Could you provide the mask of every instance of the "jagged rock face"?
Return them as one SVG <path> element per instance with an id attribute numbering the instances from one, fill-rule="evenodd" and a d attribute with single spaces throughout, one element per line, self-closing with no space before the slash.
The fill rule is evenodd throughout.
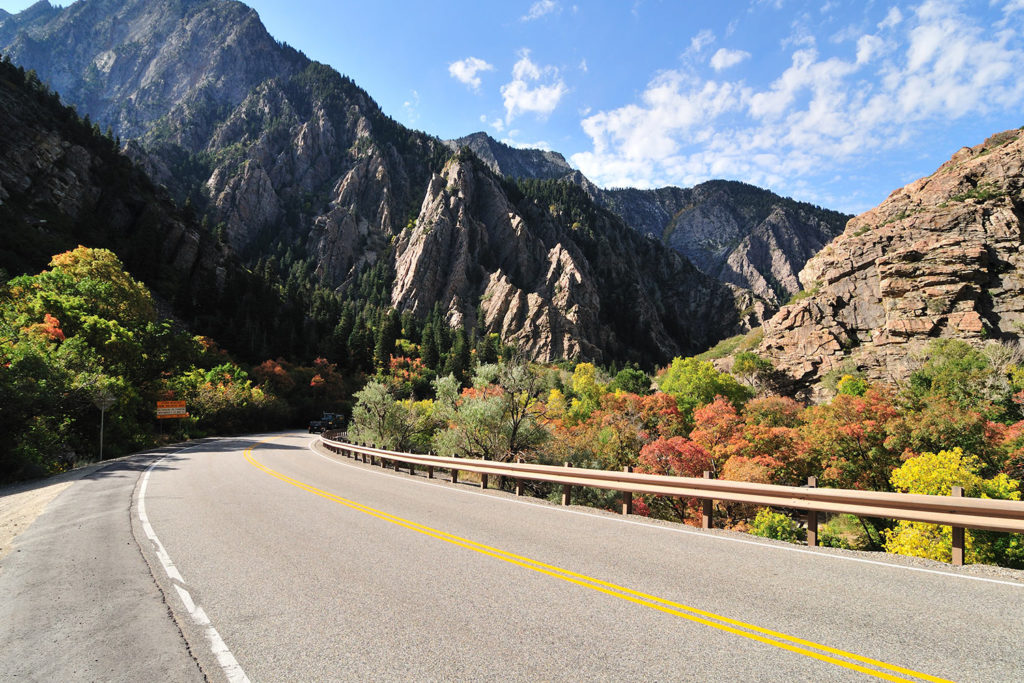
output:
<path id="1" fill-rule="evenodd" d="M 609 214 L 598 214 L 591 226 L 594 236 L 587 238 L 563 224 L 543 206 L 526 198 L 514 203 L 496 178 L 471 161 L 454 161 L 432 179 L 415 224 L 403 232 L 396 246 L 396 281 L 392 300 L 397 309 L 423 316 L 440 301 L 451 324 L 480 323 L 487 330 L 519 344 L 534 358 L 545 361 L 568 357 L 595 360 L 630 358 L 644 362 L 664 361 L 676 355 L 706 346 L 709 340 L 743 328 L 739 310 L 754 302 L 754 298 L 706 278 L 669 250 L 636 235 Z"/>
<path id="2" fill-rule="evenodd" d="M 963 148 L 933 174 L 892 193 L 881 205 L 849 221 L 845 232 L 808 263 L 800 275 L 803 286 L 814 295 L 786 308 L 765 323 L 765 336 L 761 349 L 799 385 L 811 384 L 833 369 L 857 366 L 874 380 L 903 381 L 913 369 L 915 356 L 935 337 L 952 337 L 979 344 L 985 339 L 1012 339 L 1020 337 L 1024 320 L 1024 256 L 1021 252 L 1024 223 L 1024 136 L 1019 129 L 1002 133 L 973 148 Z"/>
<path id="3" fill-rule="evenodd" d="M 111 124 L 123 137 L 140 138 L 154 134 L 154 125 L 161 121 L 161 133 L 191 149 L 202 148 L 217 120 L 216 111 L 237 106 L 255 86 L 271 76 L 282 77 L 302 69 L 305 60 L 292 50 L 284 50 L 267 34 L 255 11 L 238 2 L 203 0 L 89 0 L 74 3 L 62 11 L 43 2 L 0 23 L 0 43 L 15 62 L 32 66 L 49 86 L 105 127 Z M 175 127 L 175 122 L 188 119 L 189 127 Z"/>
<path id="4" fill-rule="evenodd" d="M 447 319 L 453 326 L 476 322 L 478 302 L 485 328 L 522 347 L 530 356 L 545 361 L 571 357 L 595 358 L 601 353 L 596 343 L 600 336 L 597 314 L 601 304 L 584 256 L 572 245 L 559 242 L 552 225 L 541 226 L 541 235 L 534 234 L 493 177 L 475 171 L 473 162 L 453 162 L 432 179 L 414 228 L 403 233 L 396 250 L 396 281 L 392 298 L 397 309 L 425 316 L 439 300 L 447 305 Z"/>

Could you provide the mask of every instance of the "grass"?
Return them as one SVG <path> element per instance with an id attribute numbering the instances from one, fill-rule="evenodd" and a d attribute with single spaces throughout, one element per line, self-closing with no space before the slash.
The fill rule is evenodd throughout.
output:
<path id="1" fill-rule="evenodd" d="M 727 357 L 736 353 L 747 351 L 752 351 L 760 345 L 764 335 L 763 328 L 759 327 L 747 333 L 742 334 L 723 340 L 710 349 L 695 357 L 701 361 L 710 361 Z"/>
<path id="2" fill-rule="evenodd" d="M 792 295 L 785 305 L 790 305 L 814 296 L 819 293 L 821 287 L 821 283 L 817 283 L 810 289 L 800 291 Z"/>

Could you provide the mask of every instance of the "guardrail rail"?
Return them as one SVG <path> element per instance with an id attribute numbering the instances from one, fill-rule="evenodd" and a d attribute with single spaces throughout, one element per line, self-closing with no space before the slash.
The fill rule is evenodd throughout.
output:
<path id="1" fill-rule="evenodd" d="M 625 467 L 623 472 L 534 464 L 445 457 L 390 451 L 327 437 L 336 435 L 321 435 L 320 442 L 330 451 L 373 464 L 390 465 L 397 471 L 404 463 L 413 474 L 416 466 L 424 467 L 430 479 L 437 468 L 450 470 L 453 482 L 457 482 L 461 471 L 480 473 L 482 488 L 486 488 L 489 476 L 507 477 L 516 481 L 516 495 L 522 495 L 522 480 L 540 481 L 562 485 L 562 504 L 571 504 L 572 487 L 589 487 L 620 491 L 623 495 L 621 509 L 623 514 L 631 514 L 633 494 L 653 494 L 700 499 L 702 506 L 702 526 L 707 529 L 713 526 L 713 500 L 807 510 L 807 545 L 817 546 L 818 513 L 847 513 L 862 517 L 886 518 L 946 525 L 952 528 L 952 565 L 963 566 L 965 546 L 964 529 L 1024 533 L 1024 502 L 963 497 L 962 487 L 954 487 L 951 496 L 941 496 L 825 488 L 817 488 L 815 477 L 810 477 L 807 487 L 794 487 L 712 479 L 710 472 L 704 472 L 704 479 L 637 473 Z"/>

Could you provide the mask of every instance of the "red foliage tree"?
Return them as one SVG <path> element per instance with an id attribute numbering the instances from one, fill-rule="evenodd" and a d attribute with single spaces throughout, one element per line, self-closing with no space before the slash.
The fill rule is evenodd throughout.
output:
<path id="1" fill-rule="evenodd" d="M 710 454 L 698 444 L 683 437 L 659 438 L 643 447 L 639 455 L 637 471 L 668 476 L 701 477 L 703 472 L 710 469 L 712 461 Z M 651 512 L 657 516 L 697 525 L 701 520 L 700 506 L 696 498 L 682 498 L 656 495 L 642 497 Z"/>

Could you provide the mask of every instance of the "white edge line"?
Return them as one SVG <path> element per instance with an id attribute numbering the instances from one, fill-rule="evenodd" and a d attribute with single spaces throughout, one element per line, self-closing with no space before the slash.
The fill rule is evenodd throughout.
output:
<path id="1" fill-rule="evenodd" d="M 750 540 L 704 533 L 700 531 L 676 528 L 568 509 L 561 506 L 542 505 L 537 503 L 451 487 L 443 486 L 443 482 L 432 483 L 428 480 L 421 480 L 410 477 L 402 477 L 402 481 L 441 488 L 462 494 L 485 497 L 491 500 L 523 505 L 564 514 L 571 514 L 603 520 L 615 523 L 639 526 L 674 533 L 699 536 L 705 539 L 738 543 L 781 551 L 798 553 L 823 558 L 861 563 L 903 570 L 934 574 L 946 577 L 1024 588 L 1022 583 L 917 567 L 912 567 L 880 561 L 829 553 L 823 553 L 797 547 L 789 547 Z M 307 446 L 312 453 L 330 462 L 381 476 L 393 477 L 395 475 L 373 469 L 360 467 L 325 455 L 315 449 L 314 444 L 319 440 L 313 439 Z"/>
<path id="2" fill-rule="evenodd" d="M 145 498 L 151 471 L 170 454 L 166 454 L 155 461 L 145 471 L 139 491 L 138 504 L 139 517 L 146 535 L 153 544 L 158 558 L 169 578 L 177 583 L 172 584 L 193 621 L 197 625 L 205 629 L 205 636 L 209 642 L 211 651 L 230 683 L 250 683 L 247 676 L 213 625 L 205 611 L 193 601 L 191 593 L 182 586 L 186 583 L 171 560 L 169 555 L 150 524 L 145 505 Z M 176 454 L 200 447 L 205 444 L 196 444 L 173 452 Z"/>

